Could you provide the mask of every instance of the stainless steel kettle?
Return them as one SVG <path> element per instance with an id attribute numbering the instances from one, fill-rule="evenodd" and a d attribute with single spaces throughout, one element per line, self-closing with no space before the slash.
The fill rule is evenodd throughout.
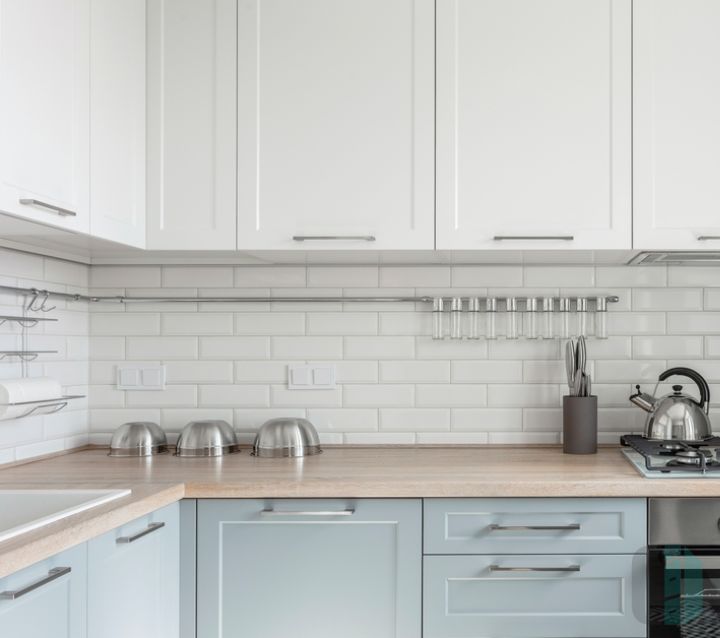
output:
<path id="1" fill-rule="evenodd" d="M 666 370 L 659 377 L 652 396 L 640 391 L 640 385 L 636 386 L 638 392 L 629 398 L 630 401 L 649 413 L 646 421 L 644 436 L 649 439 L 658 440 L 678 440 L 692 442 L 702 441 L 712 436 L 712 430 L 709 416 L 710 392 L 707 382 L 699 373 L 689 368 L 679 367 Z M 659 384 L 674 375 L 684 376 L 695 382 L 699 389 L 700 401 L 682 392 L 682 385 L 674 385 L 672 393 L 659 398 L 655 397 Z"/>

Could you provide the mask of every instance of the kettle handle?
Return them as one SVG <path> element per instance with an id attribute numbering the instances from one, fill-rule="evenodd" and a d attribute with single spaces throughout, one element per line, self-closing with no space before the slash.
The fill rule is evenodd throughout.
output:
<path id="1" fill-rule="evenodd" d="M 710 405 L 710 390 L 707 381 L 697 372 L 689 368 L 683 367 L 676 367 L 667 370 L 658 376 L 658 382 L 662 382 L 674 375 L 685 376 L 695 382 L 700 392 L 700 400 L 699 404 L 708 414 Z"/>

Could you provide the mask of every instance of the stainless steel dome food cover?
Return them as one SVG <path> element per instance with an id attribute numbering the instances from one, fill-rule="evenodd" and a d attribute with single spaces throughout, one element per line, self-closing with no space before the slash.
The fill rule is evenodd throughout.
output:
<path id="1" fill-rule="evenodd" d="M 176 456 L 183 457 L 214 457 L 239 452 L 238 440 L 233 429 L 225 420 L 202 420 L 200 421 L 192 421 L 185 426 L 178 439 L 176 451 Z"/>
<path id="2" fill-rule="evenodd" d="M 296 457 L 307 456 L 321 453 L 321 448 L 317 431 L 311 422 L 302 418 L 276 418 L 265 422 L 261 427 L 256 436 L 252 454 L 259 457 Z"/>
<path id="3" fill-rule="evenodd" d="M 133 457 L 150 456 L 167 452 L 167 440 L 165 432 L 156 424 L 152 422 L 128 422 L 117 428 L 113 434 L 108 455 L 112 457 Z"/>

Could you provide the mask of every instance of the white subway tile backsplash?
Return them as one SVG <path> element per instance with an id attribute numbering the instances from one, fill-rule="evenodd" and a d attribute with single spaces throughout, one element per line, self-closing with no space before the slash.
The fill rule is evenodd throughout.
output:
<path id="1" fill-rule="evenodd" d="M 376 335 L 378 331 L 378 316 L 374 313 L 360 312 L 356 313 L 348 312 L 311 312 L 306 315 L 306 329 L 308 335 Z"/>
<path id="2" fill-rule="evenodd" d="M 189 336 L 171 337 L 141 337 L 127 337 L 126 342 L 126 356 L 127 360 L 171 359 L 180 360 L 197 358 L 198 352 L 198 338 Z"/>
<path id="3" fill-rule="evenodd" d="M 270 337 L 255 337 L 237 336 L 233 337 L 211 336 L 199 337 L 199 358 L 204 359 L 228 359 L 232 360 L 239 359 L 267 359 L 270 355 Z"/>
<path id="4" fill-rule="evenodd" d="M 160 315 L 153 313 L 144 314 L 134 313 L 90 313 L 90 331 L 93 336 L 114 335 L 120 336 L 139 335 L 160 335 Z"/>
<path id="5" fill-rule="evenodd" d="M 235 268 L 235 287 L 248 288 L 258 287 L 262 288 L 295 287 L 305 287 L 306 283 L 306 268 L 302 266 L 241 266 Z"/>
<path id="6" fill-rule="evenodd" d="M 140 287 L 161 287 L 161 267 L 157 266 L 94 266 L 90 271 L 89 281 L 92 288 L 117 288 Z"/>
<path id="7" fill-rule="evenodd" d="M 359 432 L 370 432 L 378 430 L 378 410 L 374 409 L 320 409 L 310 408 L 307 413 L 307 417 L 315 426 L 320 431 Z"/>
<path id="8" fill-rule="evenodd" d="M 348 433 L 344 434 L 343 440 L 346 445 L 366 446 L 383 445 L 413 445 L 415 442 L 415 434 L 411 432 L 379 432 L 377 433 Z"/>
<path id="9" fill-rule="evenodd" d="M 343 406 L 350 407 L 410 407 L 414 405 L 415 389 L 414 385 L 356 385 L 348 384 L 343 386 Z"/>
<path id="10" fill-rule="evenodd" d="M 666 266 L 641 267 L 621 266 L 603 266 L 596 268 L 596 283 L 598 287 L 666 287 L 668 278 Z"/>
<path id="11" fill-rule="evenodd" d="M 143 391 L 133 390 L 125 392 L 126 396 L 126 405 L 132 408 L 155 407 L 164 407 L 168 408 L 179 407 L 196 407 L 198 404 L 198 394 L 196 385 L 168 385 L 164 390 L 158 391 Z"/>
<path id="12" fill-rule="evenodd" d="M 452 361 L 452 383 L 464 382 L 485 383 L 522 382 L 523 372 L 523 363 L 520 361 L 489 361 Z"/>
<path id="13" fill-rule="evenodd" d="M 661 335 L 665 333 L 666 329 L 666 322 L 665 313 L 658 312 L 650 313 L 609 312 L 607 316 L 607 326 L 608 334 L 615 335 Z"/>
<path id="14" fill-rule="evenodd" d="M 379 270 L 377 266 L 309 266 L 307 270 L 307 283 L 308 287 L 330 287 L 334 288 L 341 287 L 377 287 L 379 284 Z"/>
<path id="15" fill-rule="evenodd" d="M 221 288 L 226 287 L 233 287 L 234 283 L 234 275 L 232 266 L 197 266 L 193 267 L 175 266 L 165 266 L 162 270 L 162 287 L 202 287 L 206 288 L 211 287 Z"/>
<path id="16" fill-rule="evenodd" d="M 409 336 L 391 337 L 386 336 L 368 337 L 358 336 L 356 337 L 345 337 L 344 342 L 344 357 L 352 359 L 371 359 L 375 360 L 386 359 L 412 359 L 415 353 L 415 339 Z"/>
<path id="17" fill-rule="evenodd" d="M 487 405 L 487 386 L 476 384 L 442 384 L 432 383 L 430 384 L 420 384 L 416 386 L 416 406 L 421 407 L 446 407 L 450 408 L 463 407 L 481 407 Z"/>
<path id="18" fill-rule="evenodd" d="M 720 334 L 720 312 L 670 312 L 667 316 L 667 332 L 670 334 L 682 334 L 703 335 Z"/>
<path id="19" fill-rule="evenodd" d="M 680 358 L 687 359 L 701 359 L 703 355 L 703 337 L 699 336 L 654 336 L 650 337 L 633 337 L 633 354 L 636 359 Z"/>
<path id="20" fill-rule="evenodd" d="M 416 436 L 416 443 L 420 445 L 438 445 L 442 446 L 449 445 L 483 445 L 488 443 L 488 433 L 482 433 L 441 432 L 438 433 L 430 432 L 418 432 Z"/>
<path id="21" fill-rule="evenodd" d="M 416 312 L 412 313 L 404 312 L 381 312 L 379 315 L 379 334 L 384 335 L 407 335 L 430 336 L 432 333 L 432 312 Z"/>
<path id="22" fill-rule="evenodd" d="M 564 266 L 560 267 L 550 266 L 537 266 L 524 268 L 524 276 L 523 285 L 526 287 L 593 287 L 595 283 L 595 268 L 590 266 Z"/>
<path id="23" fill-rule="evenodd" d="M 560 405 L 560 390 L 558 385 L 514 385 L 499 384 L 488 386 L 488 405 L 492 407 L 551 407 Z"/>
<path id="24" fill-rule="evenodd" d="M 305 315 L 301 313 L 264 313 L 259 312 L 255 313 L 240 313 L 235 315 L 235 333 L 239 335 L 303 335 L 305 332 Z"/>
<path id="25" fill-rule="evenodd" d="M 520 266 L 502 266 L 491 265 L 487 266 L 454 266 L 452 269 L 452 287 L 479 287 L 486 288 L 491 287 L 495 288 L 502 287 L 521 287 L 523 284 L 523 268 Z"/>
<path id="26" fill-rule="evenodd" d="M 233 363 L 230 361 L 169 361 L 165 364 L 166 372 L 166 380 L 168 384 L 193 384 L 216 383 L 232 383 L 234 375 L 233 372 Z"/>
<path id="27" fill-rule="evenodd" d="M 522 429 L 523 415 L 523 410 L 515 408 L 505 408 L 463 409 L 452 409 L 452 430 L 471 431 L 504 432 L 518 431 Z"/>
<path id="28" fill-rule="evenodd" d="M 234 365 L 234 379 L 235 383 L 271 383 L 278 384 L 287 382 L 288 374 L 287 372 L 288 362 L 280 361 L 249 361 L 237 361 Z"/>
<path id="29" fill-rule="evenodd" d="M 230 313 L 168 313 L 163 316 L 162 323 L 162 333 L 166 335 L 233 335 L 233 315 Z"/>
<path id="30" fill-rule="evenodd" d="M 380 382 L 385 383 L 450 383 L 450 361 L 381 361 L 379 364 Z"/>
<path id="31" fill-rule="evenodd" d="M 492 445 L 555 445 L 560 443 L 560 433 L 544 432 L 490 432 L 488 438 L 488 443 Z"/>
<path id="32" fill-rule="evenodd" d="M 637 311 L 675 311 L 679 310 L 690 311 L 703 310 L 703 289 L 683 288 L 651 289 L 639 288 L 632 291 L 632 310 Z"/>
<path id="33" fill-rule="evenodd" d="M 437 340 L 427 337 L 418 337 L 416 341 L 416 355 L 417 359 L 443 359 L 447 360 L 462 359 L 480 359 L 487 358 L 488 354 L 488 345 L 486 341 L 482 340 L 463 341 L 446 339 L 442 340 Z"/>
<path id="34" fill-rule="evenodd" d="M 433 409 L 427 408 L 413 409 L 380 408 L 379 413 L 379 423 L 380 431 L 410 431 L 415 432 L 426 431 L 437 432 L 450 429 L 450 409 Z"/>
<path id="35" fill-rule="evenodd" d="M 451 286 L 451 268 L 447 266 L 384 266 L 380 268 L 380 287 L 410 287 L 414 288 L 423 287 L 447 287 Z"/>
<path id="36" fill-rule="evenodd" d="M 713 266 L 670 266 L 668 269 L 668 286 L 673 287 L 684 287 L 699 286 L 711 288 L 712 287 L 720 287 L 720 278 L 718 268 Z"/>
<path id="37" fill-rule="evenodd" d="M 267 421 L 276 418 L 306 418 L 306 408 L 274 408 L 243 408 L 234 410 L 234 425 L 238 430 L 245 431 L 255 431 Z"/>
<path id="38" fill-rule="evenodd" d="M 233 409 L 226 409 L 201 407 L 203 408 L 162 409 L 160 425 L 168 432 L 173 433 L 179 433 L 190 421 L 197 420 L 223 420 L 233 426 Z"/>
<path id="39" fill-rule="evenodd" d="M 285 359 L 340 359 L 343 355 L 343 337 L 325 337 L 299 336 L 297 337 L 271 337 L 271 351 L 274 358 Z"/>
<path id="40" fill-rule="evenodd" d="M 667 367 L 665 361 L 625 361 L 599 361 L 595 362 L 595 376 L 593 380 L 594 383 L 618 383 L 622 382 L 633 383 L 644 383 L 656 381 L 658 377 Z"/>
<path id="41" fill-rule="evenodd" d="M 282 407 L 340 407 L 342 404 L 342 390 L 339 388 L 328 390 L 315 390 L 311 391 L 297 390 L 291 390 L 283 386 L 274 385 L 271 389 L 272 395 L 272 405 Z"/>
<path id="42" fill-rule="evenodd" d="M 266 407 L 270 405 L 270 388 L 266 385 L 233 385 L 224 384 L 220 385 L 199 385 L 198 407 L 227 407 L 231 408 L 242 407 Z"/>

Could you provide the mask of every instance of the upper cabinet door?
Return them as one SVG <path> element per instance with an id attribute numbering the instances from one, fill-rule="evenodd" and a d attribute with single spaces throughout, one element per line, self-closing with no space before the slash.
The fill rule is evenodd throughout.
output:
<path id="1" fill-rule="evenodd" d="M 236 29 L 237 25 L 236 0 L 148 0 L 148 158 L 147 245 L 149 249 L 205 250 L 236 248 Z"/>
<path id="2" fill-rule="evenodd" d="M 89 0 L 0 0 L 0 211 L 39 222 L 84 232 L 89 231 L 89 25 L 90 13 Z"/>
<path id="3" fill-rule="evenodd" d="M 627 249 L 631 247 L 631 0 L 437 0 L 437 249 Z"/>
<path id="4" fill-rule="evenodd" d="M 433 204 L 434 0 L 239 0 L 238 28 L 238 245 L 239 249 L 433 249 L 434 242 L 434 208 Z"/>
<path id="5" fill-rule="evenodd" d="M 146 0 L 91 0 L 90 105 L 91 130 L 90 145 L 90 185 L 91 235 L 139 247 L 145 246 L 145 181 L 146 159 L 145 139 L 146 63 Z"/>
<path id="6" fill-rule="evenodd" d="M 720 3 L 715 0 L 634 0 L 634 247 L 641 249 L 720 249 L 720 76 L 717 69 L 720 58 Z"/>

